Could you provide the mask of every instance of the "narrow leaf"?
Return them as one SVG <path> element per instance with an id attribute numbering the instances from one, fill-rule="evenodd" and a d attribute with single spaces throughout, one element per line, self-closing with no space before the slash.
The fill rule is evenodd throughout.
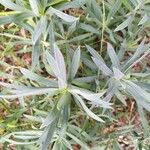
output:
<path id="1" fill-rule="evenodd" d="M 69 23 L 72 23 L 78 20 L 78 18 L 68 15 L 58 10 L 51 7 L 46 13 L 46 14 L 50 14 L 50 15 L 54 14 L 59 17 L 65 21 Z"/>
<path id="2" fill-rule="evenodd" d="M 99 60 L 100 59 L 94 58 L 92 56 L 92 58 L 94 62 L 101 71 L 107 76 L 111 76 L 112 75 L 112 71 L 106 66 L 106 64 Z"/>
<path id="3" fill-rule="evenodd" d="M 87 45 L 86 46 L 87 49 L 93 57 L 98 59 L 103 62 L 104 62 L 103 58 L 98 54 L 98 52 L 91 47 Z"/>
<path id="4" fill-rule="evenodd" d="M 47 26 L 47 21 L 45 17 L 41 17 L 41 18 L 37 24 L 34 30 L 34 32 L 32 36 L 32 40 L 33 44 L 34 45 L 40 37 L 45 30 Z"/>
<path id="5" fill-rule="evenodd" d="M 133 19 L 132 16 L 129 16 L 126 20 L 117 27 L 114 31 L 116 32 L 124 29 L 130 25 Z"/>
<path id="6" fill-rule="evenodd" d="M 39 16 L 39 12 L 37 0 L 29 0 L 30 5 L 32 9 L 35 14 L 35 15 Z"/>
<path id="7" fill-rule="evenodd" d="M 80 48 L 78 48 L 74 53 L 72 60 L 71 67 L 70 77 L 72 80 L 75 76 L 79 67 L 80 63 L 80 54 L 81 56 Z"/>
<path id="8" fill-rule="evenodd" d="M 26 9 L 25 8 L 21 6 L 16 4 L 10 0 L 0 0 L 0 4 L 4 5 L 3 6 L 12 10 L 20 11 L 23 12 L 21 11 L 26 11 Z"/>
<path id="9" fill-rule="evenodd" d="M 119 69 L 120 67 L 120 62 L 118 57 L 114 49 L 111 44 L 109 44 L 108 42 L 107 47 L 108 54 L 112 62 L 113 66 L 114 67 Z"/>
<path id="10" fill-rule="evenodd" d="M 103 120 L 96 115 L 86 106 L 84 102 L 80 96 L 74 93 L 73 95 L 79 102 L 87 114 L 92 118 L 98 121 L 103 122 L 105 122 Z"/>
<path id="11" fill-rule="evenodd" d="M 116 80 L 119 80 L 123 78 L 124 76 L 124 74 L 118 69 L 114 67 L 113 68 L 114 76 Z"/>
<path id="12" fill-rule="evenodd" d="M 43 84 L 49 87 L 57 87 L 57 84 L 55 80 L 46 79 L 46 78 L 40 76 L 35 73 L 24 68 L 21 68 L 20 70 L 21 72 L 24 76 L 25 77 L 31 80 L 33 80 L 41 83 L 42 84 Z"/>

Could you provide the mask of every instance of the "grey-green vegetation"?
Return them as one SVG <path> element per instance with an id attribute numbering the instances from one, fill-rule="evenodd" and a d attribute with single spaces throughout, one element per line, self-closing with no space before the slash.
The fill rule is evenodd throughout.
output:
<path id="1" fill-rule="evenodd" d="M 0 120 L 0 139 L 3 149 L 8 149 L 13 145 L 18 150 L 29 150 L 33 149 L 42 150 L 72 150 L 76 148 L 86 150 L 117 150 L 124 149 L 118 140 L 118 136 L 131 136 L 133 141 L 129 144 L 133 149 L 142 150 L 150 150 L 150 132 L 149 123 L 150 99 L 150 0 L 74 0 L 70 1 L 66 0 L 0 0 L 1 7 L 0 18 L 0 38 L 1 42 L 0 67 L 0 83 L 1 87 L 0 98 L 0 109 L 7 111 L 5 118 L 1 112 Z M 128 123 L 125 125 L 116 126 L 112 132 L 104 135 L 103 130 L 116 122 L 119 117 L 119 112 L 116 116 L 116 106 L 126 109 L 134 104 L 130 113 L 126 112 L 121 112 L 126 118 Z M 23 54 L 31 54 L 31 63 L 25 64 Z M 138 113 L 139 125 L 135 124 L 134 118 Z M 129 113 L 132 117 L 128 117 Z M 8 61 L 9 56 L 11 60 Z M 22 34 L 16 34 L 18 32 Z"/>

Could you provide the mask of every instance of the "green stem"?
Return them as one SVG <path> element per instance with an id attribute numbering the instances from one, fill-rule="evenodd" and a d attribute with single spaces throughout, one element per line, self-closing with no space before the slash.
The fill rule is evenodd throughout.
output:
<path id="1" fill-rule="evenodd" d="M 103 48 L 104 37 L 105 25 L 105 15 L 106 17 L 105 10 L 105 5 L 104 0 L 102 0 L 103 8 L 103 16 L 102 25 L 102 29 L 101 42 L 100 50 L 100 54 L 102 54 Z"/>

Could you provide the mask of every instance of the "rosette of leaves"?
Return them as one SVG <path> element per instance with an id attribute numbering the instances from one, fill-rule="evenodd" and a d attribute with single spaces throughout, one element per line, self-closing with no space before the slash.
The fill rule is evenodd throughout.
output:
<path id="1" fill-rule="evenodd" d="M 43 119 L 35 119 L 40 120 L 41 126 L 39 131 L 31 131 L 15 132 L 5 136 L 0 140 L 10 142 L 16 144 L 27 144 L 36 143 L 40 145 L 43 150 L 48 149 L 49 143 L 53 148 L 62 149 L 68 149 L 66 148 L 72 149 L 69 139 L 73 139 L 77 143 L 81 145 L 85 149 L 89 149 L 87 145 L 77 138 L 78 136 L 73 134 L 69 132 L 69 128 L 73 127 L 68 121 L 70 115 L 71 103 L 75 99 L 76 104 L 84 110 L 88 116 L 100 122 L 104 122 L 104 118 L 100 118 L 98 114 L 96 114 L 91 110 L 95 107 L 101 107 L 105 109 L 111 109 L 110 103 L 103 100 L 102 99 L 105 93 L 105 90 L 98 93 L 95 93 L 72 84 L 73 80 L 79 80 L 84 83 L 91 82 L 91 78 L 89 81 L 89 77 L 79 78 L 75 78 L 78 69 L 80 65 L 80 57 L 81 53 L 79 48 L 74 52 L 72 57 L 72 61 L 68 68 L 68 71 L 66 71 L 65 61 L 61 52 L 56 44 L 54 44 L 54 53 L 50 54 L 47 50 L 44 54 L 44 57 L 49 65 L 51 69 L 51 74 L 56 78 L 52 79 L 47 79 L 36 74 L 26 69 L 22 68 L 20 70 L 23 76 L 31 80 L 35 81 L 41 85 L 44 85 L 41 87 L 37 87 L 21 85 L 5 83 L 1 82 L 0 84 L 8 90 L 0 93 L 0 98 L 5 99 L 14 99 L 18 98 L 22 100 L 23 98 L 28 96 L 48 94 L 48 99 L 54 99 L 53 106 L 46 118 L 40 117 Z M 17 141 L 10 140 L 11 134 Z M 34 116 L 27 116 L 29 119 L 34 118 Z M 20 141 L 25 140 L 25 143 Z M 83 132 L 85 137 L 87 135 Z M 86 102 L 88 105 L 87 107 Z"/>
<path id="2" fill-rule="evenodd" d="M 0 4 L 4 6 L 4 7 L 9 10 L 0 14 L 0 25 L 14 23 L 18 26 L 25 29 L 27 32 L 28 30 L 31 35 L 31 39 L 23 37 L 4 34 L 3 35 L 17 39 L 14 44 L 30 45 L 28 46 L 32 45 L 33 48 L 32 53 L 32 68 L 35 68 L 38 64 L 39 66 L 39 58 L 42 53 L 44 49 L 43 47 L 49 47 L 49 45 L 52 50 L 53 48 L 53 43 L 55 42 L 54 31 L 56 30 L 53 25 L 54 24 L 60 24 L 60 22 L 62 22 L 67 26 L 75 26 L 79 18 L 74 17 L 67 14 L 62 11 L 64 9 L 77 6 L 84 5 L 77 0 L 73 2 L 68 3 L 68 1 L 64 0 L 55 0 L 57 1 L 49 0 L 37 0 L 17 1 L 15 2 L 11 0 L 0 0 Z M 48 39 L 51 39 L 50 42 L 47 42 Z M 61 26 L 63 25 L 58 25 Z"/>
<path id="3" fill-rule="evenodd" d="M 121 101 L 124 105 L 127 105 L 126 102 L 127 97 L 131 97 L 135 99 L 136 103 L 138 106 L 138 110 L 140 115 L 142 119 L 143 126 L 145 130 L 145 135 L 148 136 L 149 134 L 149 129 L 147 121 L 146 121 L 143 109 L 150 111 L 150 93 L 149 88 L 150 84 L 146 82 L 144 82 L 143 77 L 149 79 L 150 75 L 149 69 L 145 68 L 142 73 L 137 73 L 133 71 L 133 67 L 138 63 L 142 61 L 150 52 L 150 44 L 145 44 L 146 42 L 146 38 L 144 38 L 137 48 L 134 54 L 130 57 L 123 61 L 126 50 L 122 47 L 118 53 L 117 54 L 111 44 L 107 43 L 107 53 L 110 58 L 111 62 L 111 64 L 110 64 L 109 60 L 107 65 L 104 60 L 92 47 L 88 46 L 87 47 L 88 51 L 91 53 L 93 61 L 98 68 L 99 72 L 99 77 L 106 81 L 103 82 L 106 83 L 104 88 L 107 87 L 106 97 L 103 100 L 110 102 L 113 97 L 115 97 Z"/>
<path id="4" fill-rule="evenodd" d="M 110 41 L 113 43 L 118 43 L 122 42 L 126 39 L 128 48 L 133 49 L 133 45 L 132 45 L 135 41 L 137 36 L 142 34 L 144 32 L 143 27 L 145 27 L 149 24 L 150 14 L 148 10 L 150 7 L 150 5 L 148 1 L 130 0 L 125 1 L 125 0 L 100 1 L 92 0 L 86 0 L 86 4 L 83 8 L 85 12 L 87 17 L 85 19 L 86 24 L 88 24 L 97 31 L 95 34 L 99 40 L 101 44 L 100 51 L 102 52 L 103 47 L 105 41 Z M 137 26 L 134 25 L 137 24 Z"/>

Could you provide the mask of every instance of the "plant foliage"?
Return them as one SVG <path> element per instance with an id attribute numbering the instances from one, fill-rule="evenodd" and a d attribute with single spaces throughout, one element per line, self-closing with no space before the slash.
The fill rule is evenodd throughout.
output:
<path id="1" fill-rule="evenodd" d="M 131 135 L 134 140 L 132 140 L 131 147 L 135 149 L 147 149 L 150 134 L 148 116 L 150 109 L 150 28 L 150 0 L 74 0 L 70 1 L 66 0 L 0 0 L 1 7 L 0 18 L 0 26 L 3 32 L 0 33 L 1 38 L 4 42 L 2 44 L 2 51 L 0 64 L 1 68 L 0 75 L 0 84 L 1 88 L 0 97 L 1 105 L 8 111 L 8 115 L 6 120 L 0 118 L 0 143 L 2 143 L 4 149 L 9 149 L 11 145 L 15 145 L 18 150 L 23 148 L 27 149 L 54 150 L 81 149 L 89 150 L 122 149 L 118 141 L 118 135 Z M 117 105 L 122 108 L 126 108 L 131 107 L 130 115 L 136 112 L 140 119 L 140 127 L 133 122 L 133 118 L 129 118 L 129 123 L 123 126 L 117 126 L 113 133 L 103 134 L 103 129 L 107 126 L 114 123 L 119 117 L 113 114 Z M 23 59 L 24 54 L 31 54 L 31 61 L 26 65 Z M 9 62 L 5 61 L 9 55 L 13 59 Z M 139 130 L 143 130 L 143 135 L 140 139 Z M 14 102 L 17 105 L 13 111 Z M 130 105 L 135 103 L 134 109 Z M 14 59 L 18 63 L 12 63 Z M 15 34 L 18 32 L 22 34 Z"/>

